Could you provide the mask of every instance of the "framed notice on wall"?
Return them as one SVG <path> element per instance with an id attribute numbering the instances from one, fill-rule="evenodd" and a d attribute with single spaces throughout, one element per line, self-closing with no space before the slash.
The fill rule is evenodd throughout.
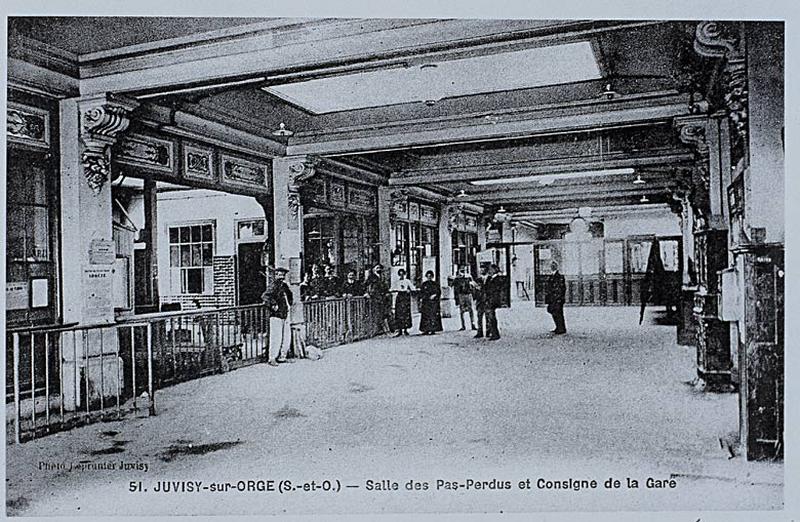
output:
<path id="1" fill-rule="evenodd" d="M 27 280 L 20 282 L 6 282 L 6 310 L 23 310 L 28 308 L 29 302 L 29 289 Z"/>

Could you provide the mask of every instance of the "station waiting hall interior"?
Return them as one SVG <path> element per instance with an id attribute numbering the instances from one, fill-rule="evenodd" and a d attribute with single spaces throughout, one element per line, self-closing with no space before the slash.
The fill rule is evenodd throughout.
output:
<path id="1" fill-rule="evenodd" d="M 579 455 L 590 446 L 612 459 L 664 445 L 657 462 L 691 470 L 711 493 L 695 503 L 773 509 L 783 501 L 780 485 L 765 479 L 764 494 L 745 494 L 733 477 L 782 474 L 784 394 L 784 25 L 778 22 L 268 18 L 9 17 L 8 22 L 6 316 L 6 405 L 10 476 L 26 477 L 30 448 L 55 456 L 60 452 L 52 432 L 79 445 L 95 420 L 114 418 L 121 428 L 140 411 L 155 413 L 134 444 L 156 444 L 162 432 L 192 441 L 164 423 L 198 423 L 188 412 L 201 403 L 219 411 L 208 424 L 245 441 L 261 413 L 293 404 L 301 388 L 326 397 L 308 407 L 322 418 L 342 407 L 342 421 L 289 432 L 302 446 L 365 438 L 365 448 L 397 440 L 427 456 L 438 448 L 432 432 L 452 433 L 454 451 L 498 451 L 530 434 L 536 442 L 517 442 L 521 461 Z M 351 272 L 362 283 L 377 263 L 391 286 L 402 269 L 417 289 L 429 270 L 440 287 L 444 332 L 432 337 L 390 338 L 375 324 L 373 299 L 366 295 L 300 295 L 307 274 L 328 267 L 340 282 Z M 499 342 L 487 343 L 461 331 L 452 279 L 465 268 L 475 279 L 490 264 L 497 264 L 503 284 Z M 321 360 L 267 367 L 268 312 L 261 299 L 276 266 L 288 269 L 295 360 L 319 350 Z M 556 265 L 565 278 L 566 336 L 552 337 L 545 293 Z M 215 402 L 230 389 L 254 400 L 250 408 Z M 416 408 L 430 414 L 405 432 L 399 417 Z M 47 503 L 18 504 L 19 513 L 48 514 Z M 518 394 L 534 402 L 509 406 L 499 394 Z M 500 422 L 479 405 L 489 402 L 508 415 Z M 723 491 L 703 477 L 717 473 L 727 481 Z M 412 401 L 396 395 L 401 386 L 413 387 Z M 542 441 L 565 436 L 566 449 Z M 368 429 L 370 414 L 385 424 Z M 72 503 L 65 492 L 53 506 Z M 232 413 L 252 419 L 237 424 Z"/>

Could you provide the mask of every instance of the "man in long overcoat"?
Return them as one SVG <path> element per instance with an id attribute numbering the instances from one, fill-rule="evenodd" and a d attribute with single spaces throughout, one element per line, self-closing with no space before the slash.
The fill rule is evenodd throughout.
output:
<path id="1" fill-rule="evenodd" d="M 556 262 L 552 262 L 551 266 L 552 272 L 548 281 L 545 296 L 545 301 L 547 305 L 547 311 L 551 314 L 556 328 L 551 332 L 558 335 L 566 333 L 566 329 L 563 309 L 565 301 L 566 288 L 564 276 L 559 271 L 559 267 Z"/>

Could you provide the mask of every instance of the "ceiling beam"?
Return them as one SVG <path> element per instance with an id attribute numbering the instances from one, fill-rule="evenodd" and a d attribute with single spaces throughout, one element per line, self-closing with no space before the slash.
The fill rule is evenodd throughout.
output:
<path id="1" fill-rule="evenodd" d="M 506 111 L 497 123 L 489 123 L 483 116 L 477 117 L 473 114 L 444 118 L 419 120 L 412 122 L 394 122 L 341 132 L 336 130 L 311 133 L 298 133 L 291 139 L 287 148 L 287 154 L 293 155 L 312 154 L 350 154 L 442 146 L 459 143 L 469 143 L 532 137 L 585 130 L 594 130 L 633 123 L 665 121 L 689 113 L 689 95 L 672 92 L 659 92 L 620 96 L 613 100 L 595 99 Z"/>
<path id="2" fill-rule="evenodd" d="M 456 168 L 439 171 L 431 169 L 424 173 L 414 172 L 402 172 L 394 174 L 390 179 L 390 185 L 401 186 L 436 183 L 461 183 L 486 179 L 494 179 L 511 178 L 523 176 L 555 174 L 586 171 L 644 167 L 664 165 L 672 166 L 694 160 L 694 155 L 689 151 L 672 149 L 663 151 L 629 153 L 601 160 L 596 157 L 589 159 L 570 159 L 546 160 L 509 165 L 489 165 L 478 168 Z"/>
<path id="3" fill-rule="evenodd" d="M 655 175 L 649 175 L 640 178 L 646 183 L 633 185 L 634 175 L 621 175 L 585 177 L 570 179 L 562 179 L 549 183 L 541 183 L 534 181 L 477 186 L 468 184 L 461 185 L 468 196 L 481 197 L 490 196 L 496 193 L 506 194 L 522 190 L 531 190 L 542 191 L 546 190 L 561 191 L 584 191 L 587 187 L 591 188 L 602 187 L 606 190 L 615 190 L 615 188 L 625 188 L 633 186 L 645 186 L 654 184 L 672 186 L 675 179 L 671 172 Z"/>
<path id="4" fill-rule="evenodd" d="M 666 203 L 666 196 L 647 195 L 651 201 L 647 203 L 639 203 L 639 199 L 642 195 L 626 195 L 621 197 L 609 198 L 600 201 L 593 199 L 551 200 L 510 203 L 503 204 L 505 210 L 513 216 L 534 212 L 576 209 L 582 207 L 613 207 L 618 206 L 625 208 L 638 204 L 649 205 L 660 203 Z"/>
<path id="5" fill-rule="evenodd" d="M 480 202 L 486 204 L 493 204 L 511 202 L 562 200 L 578 198 L 587 199 L 601 199 L 627 195 L 650 195 L 668 193 L 677 183 L 649 183 L 645 185 L 634 185 L 630 183 L 622 184 L 573 186 L 568 187 L 546 186 L 535 188 L 528 188 L 509 191 L 486 192 L 458 198 L 466 202 Z"/>

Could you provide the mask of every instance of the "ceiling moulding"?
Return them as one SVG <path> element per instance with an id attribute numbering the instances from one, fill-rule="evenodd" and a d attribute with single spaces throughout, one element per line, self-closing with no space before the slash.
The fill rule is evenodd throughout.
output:
<path id="1" fill-rule="evenodd" d="M 684 113 L 688 114 L 689 95 L 670 90 L 622 95 L 610 100 L 597 97 L 566 102 L 559 102 L 507 109 L 499 108 L 488 112 L 484 109 L 477 111 L 437 117 L 422 117 L 413 119 L 389 121 L 364 125 L 343 126 L 327 129 L 297 132 L 294 139 L 300 144 L 306 141 L 317 141 L 340 134 L 373 132 L 377 134 L 387 129 L 411 127 L 416 125 L 428 128 L 451 128 L 456 126 L 493 125 L 550 117 L 554 114 L 564 116 L 585 114 L 587 108 L 592 108 L 596 113 L 598 106 L 607 110 L 620 110 L 640 108 L 665 107 L 676 105 L 687 107 Z M 491 123 L 486 117 L 492 117 Z"/>
<path id="2" fill-rule="evenodd" d="M 297 38 L 291 38 L 291 32 L 274 36 L 269 34 L 255 37 L 196 45 L 190 48 L 96 61 L 81 66 L 82 90 L 86 93 L 105 91 L 121 91 L 132 92 L 164 88 L 212 80 L 226 81 L 232 77 L 241 77 L 304 72 L 310 77 L 314 72 L 341 66 L 369 67 L 396 62 L 400 60 L 486 45 L 496 42 L 530 39 L 530 45 L 567 38 L 580 27 L 585 39 L 596 33 L 660 22 L 614 21 L 588 22 L 584 21 L 552 22 L 547 26 L 536 20 L 395 20 L 369 19 L 339 21 L 320 26 L 313 31 L 298 29 Z M 327 40 L 333 45 L 320 45 Z M 229 59 L 236 54 L 237 60 Z"/>
<path id="3" fill-rule="evenodd" d="M 489 125 L 475 118 L 461 118 L 445 126 L 441 121 L 428 125 L 390 125 L 365 129 L 357 132 L 320 134 L 314 135 L 314 141 L 303 143 L 296 133 L 286 152 L 291 155 L 310 154 L 340 154 L 397 150 L 406 148 L 440 146 L 451 144 L 522 138 L 582 130 L 591 130 L 604 127 L 643 121 L 660 121 L 688 114 L 688 95 L 675 95 L 667 99 L 668 103 L 654 104 L 652 98 L 648 100 L 638 99 L 632 104 L 621 98 L 609 104 L 608 110 L 597 110 L 597 104 L 588 104 L 578 109 L 572 109 L 555 115 L 537 111 L 529 114 L 527 119 L 517 119 L 513 121 L 503 121 Z"/>
<path id="4" fill-rule="evenodd" d="M 78 56 L 70 52 L 32 38 L 24 36 L 11 30 L 8 37 L 8 57 L 18 59 L 63 75 L 77 79 L 79 77 Z"/>
<path id="5" fill-rule="evenodd" d="M 25 61 L 10 57 L 7 64 L 8 86 L 32 93 L 59 98 L 75 97 L 79 95 L 79 83 L 77 79 Z"/>
<path id="6" fill-rule="evenodd" d="M 391 176 L 390 185 L 412 185 L 422 183 L 443 183 L 464 182 L 490 178 L 516 177 L 532 175 L 542 175 L 591 170 L 606 170 L 648 166 L 673 165 L 693 161 L 694 157 L 693 152 L 678 150 L 667 150 L 615 156 L 601 160 L 596 157 L 584 161 L 566 160 L 542 160 L 528 164 L 508 167 L 501 164 L 476 168 L 454 168 L 441 171 L 431 170 L 412 172 L 401 172 Z"/>
<path id="7" fill-rule="evenodd" d="M 205 45 L 255 37 L 259 35 L 288 31 L 301 26 L 307 27 L 333 22 L 329 19 L 295 18 L 271 18 L 259 23 L 251 23 L 171 38 L 161 39 L 143 43 L 83 54 L 79 56 L 79 61 L 82 65 L 102 61 L 169 51 L 174 51 L 180 49 L 187 49 L 194 46 Z"/>
<path id="8" fill-rule="evenodd" d="M 604 206 L 592 207 L 591 219 L 599 218 L 614 217 L 622 216 L 626 217 L 633 213 L 642 215 L 645 214 L 667 214 L 672 215 L 671 209 L 664 203 L 650 204 L 621 205 L 613 207 L 602 207 Z M 576 208 L 566 208 L 561 210 L 545 211 L 518 212 L 512 214 L 513 219 L 532 220 L 561 220 L 565 219 L 570 220 L 577 216 L 578 212 Z"/>
<path id="9" fill-rule="evenodd" d="M 482 192 L 478 194 L 471 194 L 461 199 L 467 202 L 479 202 L 484 203 L 537 201 L 583 199 L 596 199 L 600 200 L 630 195 L 646 195 L 666 194 L 676 187 L 677 183 L 662 182 L 649 184 L 643 188 L 632 186 L 628 183 L 608 186 L 596 185 L 587 185 L 583 187 L 568 187 L 573 190 L 567 190 L 563 187 L 521 188 L 517 190 L 509 191 Z"/>
<path id="10" fill-rule="evenodd" d="M 332 177 L 366 185 L 378 186 L 379 185 L 386 185 L 388 177 L 357 166 L 351 165 L 345 162 L 329 158 L 321 158 L 314 170 L 326 174 Z"/>
<path id="11" fill-rule="evenodd" d="M 285 147 L 281 144 L 270 139 L 255 135 L 217 122 L 204 119 L 192 114 L 172 110 L 165 107 L 148 104 L 141 107 L 135 114 L 135 120 L 144 125 L 151 127 L 168 134 L 188 138 L 266 159 L 271 159 L 277 156 L 285 155 Z"/>

